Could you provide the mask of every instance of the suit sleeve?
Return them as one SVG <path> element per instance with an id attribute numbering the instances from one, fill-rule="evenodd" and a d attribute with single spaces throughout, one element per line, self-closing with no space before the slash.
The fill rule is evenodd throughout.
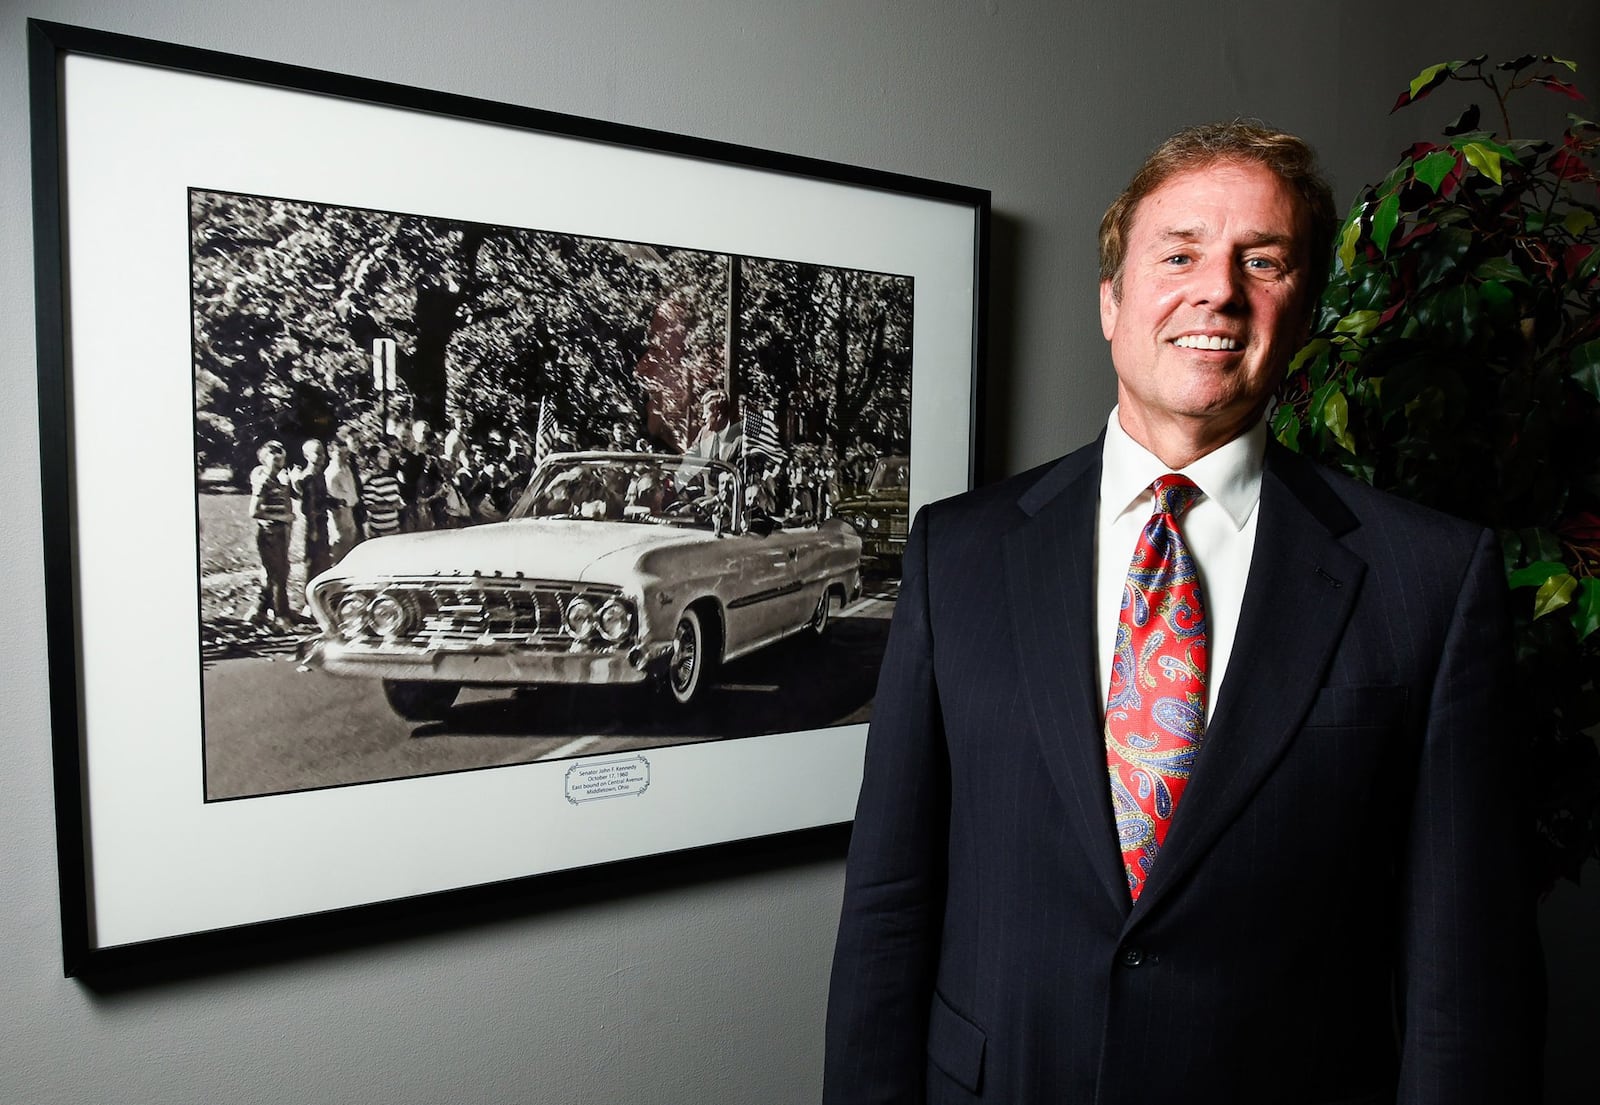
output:
<path id="1" fill-rule="evenodd" d="M 950 796 L 949 765 L 934 677 L 932 628 L 929 614 L 928 517 L 920 510 L 908 536 L 900 590 L 881 672 L 866 749 L 864 776 L 847 864 L 845 894 L 830 987 L 823 1100 L 828 1105 L 910 1105 L 924 1101 L 926 1037 L 944 900 Z"/>
<path id="2" fill-rule="evenodd" d="M 1525 817 L 1518 731 L 1507 709 L 1510 668 L 1510 627 L 1499 547 L 1492 534 L 1484 532 L 1463 580 L 1428 704 L 1411 812 L 1402 857 L 1401 1071 L 1399 1105 L 1501 1105 L 1539 1100 L 1538 1050 L 1542 1013 L 1535 1000 L 1538 945 L 1522 847 Z"/>

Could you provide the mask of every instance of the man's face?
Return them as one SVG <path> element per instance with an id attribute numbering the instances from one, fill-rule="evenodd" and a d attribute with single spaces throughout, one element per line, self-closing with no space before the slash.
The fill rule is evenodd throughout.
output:
<path id="1" fill-rule="evenodd" d="M 1214 447 L 1230 440 L 1259 417 L 1291 356 L 1306 338 L 1309 318 L 1307 279 L 1309 220 L 1292 193 L 1272 172 L 1254 163 L 1221 162 L 1175 175 L 1140 202 L 1130 226 L 1118 298 L 1109 280 L 1100 289 L 1101 321 L 1118 378 L 1119 419 L 1129 434 L 1146 446 L 1176 432 Z"/>

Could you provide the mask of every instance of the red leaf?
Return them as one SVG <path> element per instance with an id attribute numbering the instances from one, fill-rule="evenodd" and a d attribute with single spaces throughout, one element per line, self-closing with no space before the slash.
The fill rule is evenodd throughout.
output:
<path id="1" fill-rule="evenodd" d="M 1410 103 L 1412 99 L 1409 90 L 1401 93 L 1391 110 L 1391 114 Z"/>
<path id="2" fill-rule="evenodd" d="M 1411 229 L 1396 242 L 1391 242 L 1390 249 L 1394 250 L 1430 233 L 1437 229 L 1437 223 L 1422 223 Z"/>
<path id="3" fill-rule="evenodd" d="M 1600 518 L 1593 513 L 1585 511 L 1561 520 L 1556 526 L 1556 532 L 1571 542 L 1600 542 Z"/>
<path id="4" fill-rule="evenodd" d="M 1450 198 L 1461 182 L 1464 176 L 1463 159 L 1458 158 L 1456 165 L 1441 182 L 1438 194 L 1446 198 Z"/>
<path id="5" fill-rule="evenodd" d="M 1560 81 L 1550 77 L 1542 76 L 1531 77 L 1531 83 L 1541 85 L 1562 94 L 1575 101 L 1582 102 L 1586 98 L 1572 84 Z"/>
<path id="6" fill-rule="evenodd" d="M 1564 252 L 1562 262 L 1566 276 L 1570 279 L 1587 257 L 1595 251 L 1595 247 L 1588 244 L 1575 244 L 1568 247 Z"/>
<path id="7" fill-rule="evenodd" d="M 1435 144 L 1427 142 L 1417 142 L 1402 156 L 1414 162 L 1441 148 Z"/>
<path id="8" fill-rule="evenodd" d="M 1401 299 L 1384 311 L 1380 317 L 1379 326 L 1387 325 L 1405 307 L 1405 300 Z"/>
<path id="9" fill-rule="evenodd" d="M 1590 179 L 1592 174 L 1588 165 L 1577 153 L 1583 148 L 1573 135 L 1568 134 L 1561 149 L 1552 155 L 1549 165 L 1550 169 L 1561 179 L 1578 181 Z"/>

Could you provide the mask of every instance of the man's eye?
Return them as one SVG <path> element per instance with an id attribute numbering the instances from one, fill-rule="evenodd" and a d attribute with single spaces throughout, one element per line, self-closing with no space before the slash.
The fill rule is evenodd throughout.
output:
<path id="1" fill-rule="evenodd" d="M 1283 267 L 1281 263 L 1271 257 L 1254 257 L 1246 259 L 1245 267 L 1253 271 L 1267 273 L 1279 273 L 1283 271 Z"/>
<path id="2" fill-rule="evenodd" d="M 1164 259 L 1163 264 L 1175 267 L 1188 265 L 1192 260 L 1190 256 L 1182 254 L 1168 256 Z"/>

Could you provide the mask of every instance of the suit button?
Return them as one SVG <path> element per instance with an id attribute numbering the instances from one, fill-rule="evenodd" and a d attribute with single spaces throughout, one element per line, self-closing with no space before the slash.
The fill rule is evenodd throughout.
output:
<path id="1" fill-rule="evenodd" d="M 1120 951 L 1119 961 L 1126 968 L 1138 968 L 1146 962 L 1146 954 L 1140 949 L 1132 947 L 1125 947 Z"/>

